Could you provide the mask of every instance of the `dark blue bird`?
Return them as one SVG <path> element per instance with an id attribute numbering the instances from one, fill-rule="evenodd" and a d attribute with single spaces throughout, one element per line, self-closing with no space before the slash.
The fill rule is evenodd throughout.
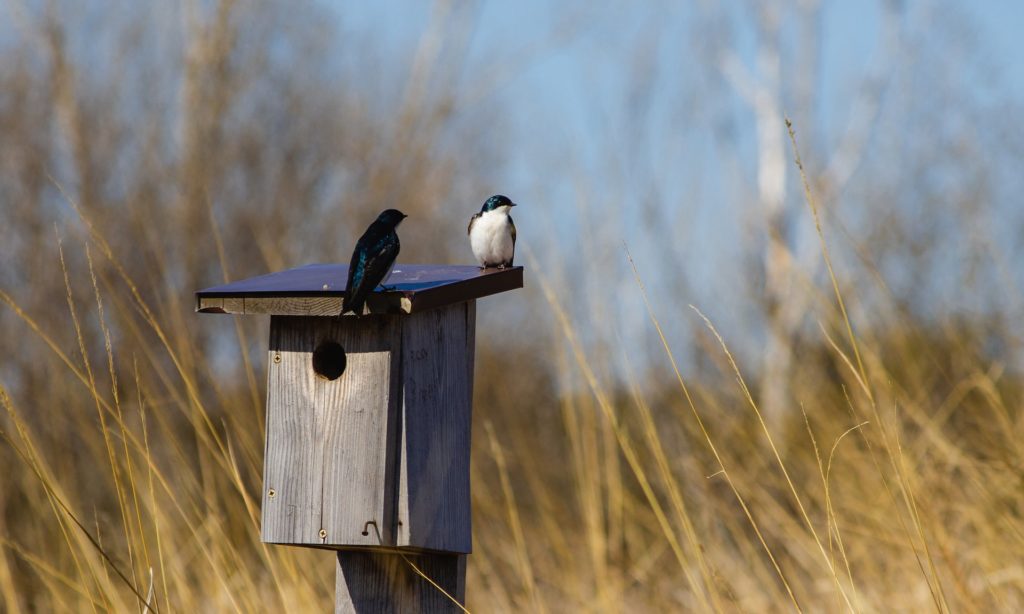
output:
<path id="1" fill-rule="evenodd" d="M 407 216 L 398 210 L 389 209 L 382 212 L 359 239 L 352 255 L 343 303 L 342 314 L 352 312 L 361 316 L 367 296 L 377 287 L 384 282 L 390 274 L 400 249 L 399 238 L 395 230 L 401 221 Z"/>

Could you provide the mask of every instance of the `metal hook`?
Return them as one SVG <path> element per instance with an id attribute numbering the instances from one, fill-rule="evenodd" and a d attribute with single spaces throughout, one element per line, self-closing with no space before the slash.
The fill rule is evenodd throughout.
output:
<path id="1" fill-rule="evenodd" d="M 377 533 L 379 533 L 379 529 L 375 520 L 370 520 L 365 523 L 362 531 L 362 535 L 365 536 L 369 535 L 368 528 L 371 524 Z"/>

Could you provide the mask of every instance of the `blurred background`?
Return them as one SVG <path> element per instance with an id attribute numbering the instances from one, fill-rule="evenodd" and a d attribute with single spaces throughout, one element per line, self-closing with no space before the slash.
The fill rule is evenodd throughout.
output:
<path id="1" fill-rule="evenodd" d="M 465 225 L 489 195 L 502 192 L 519 203 L 517 264 L 526 266 L 526 289 L 479 303 L 473 472 L 474 554 L 469 558 L 468 609 L 475 611 L 1020 611 L 1024 603 L 1024 446 L 1021 257 L 1024 246 L 1024 55 L 1018 42 L 1024 11 L 1018 2 L 776 0 L 622 3 L 433 1 L 384 3 L 197 0 L 182 2 L 4 0 L 0 5 L 0 452 L 0 611 L 164 610 L 328 610 L 333 602 L 332 556 L 258 543 L 267 320 L 194 314 L 194 290 L 311 262 L 347 262 L 354 241 L 382 208 L 403 209 L 401 263 L 472 263 Z"/>

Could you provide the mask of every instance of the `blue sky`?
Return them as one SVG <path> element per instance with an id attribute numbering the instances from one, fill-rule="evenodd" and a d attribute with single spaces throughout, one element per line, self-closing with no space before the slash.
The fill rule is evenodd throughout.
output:
<path id="1" fill-rule="evenodd" d="M 1024 29 L 1024 3 L 1013 0 L 986 0 L 979 2 L 962 2 L 962 9 L 971 16 L 986 53 L 1002 76 L 1001 82 L 1018 99 L 1024 96 L 1024 45 L 1022 45 L 1021 34 Z"/>
<path id="2" fill-rule="evenodd" d="M 491 134 L 500 141 L 506 164 L 494 171 L 493 186 L 527 205 L 516 211 L 520 234 L 542 257 L 560 260 L 571 271 L 574 253 L 601 260 L 606 274 L 599 280 L 584 281 L 590 293 L 610 292 L 618 298 L 614 316 L 627 339 L 649 334 L 621 246 L 627 242 L 660 305 L 694 302 L 741 335 L 751 332 L 742 284 L 748 248 L 762 232 L 748 203 L 754 198 L 756 129 L 735 95 L 723 94 L 697 50 L 715 42 L 720 33 L 706 29 L 714 16 L 729 22 L 730 44 L 747 67 L 756 70 L 756 31 L 746 13 L 761 3 L 559 3 L 531 0 L 523 2 L 488 2 L 481 4 L 464 72 L 479 78 L 495 66 L 516 65 L 493 94 L 479 101 L 499 119 Z M 1024 26 L 1024 2 L 1005 0 L 960 3 L 907 0 L 899 26 L 902 39 L 922 39 L 920 57 L 911 60 L 880 55 L 882 2 L 823 1 L 819 33 L 821 54 L 814 85 L 820 97 L 819 112 L 807 120 L 786 100 L 782 110 L 794 116 L 807 162 L 822 167 L 849 121 L 861 82 L 867 74 L 894 75 L 890 88 L 909 88 L 948 61 L 963 99 L 983 109 L 990 99 L 1024 103 L 1024 49 L 1018 41 Z M 432 2 L 340 3 L 335 6 L 345 28 L 372 34 L 392 68 L 406 66 L 430 19 Z M 898 112 L 916 112 L 915 95 L 905 107 L 888 108 L 898 92 L 886 93 L 878 122 L 888 121 L 889 131 L 916 123 L 900 119 Z M 577 215 L 590 210 L 602 253 L 587 251 L 587 235 Z M 646 240 L 651 219 L 679 244 L 667 254 L 665 242 Z M 783 21 L 780 45 L 792 50 L 800 24 Z M 789 168 L 788 199 L 802 216 L 798 179 Z M 783 63 L 782 72 L 790 79 L 802 66 Z M 558 38 L 560 23 L 576 24 L 570 35 Z M 867 147 L 869 157 L 887 146 L 873 141 Z M 604 202 L 595 209 L 581 209 L 580 201 Z M 863 189 L 865 179 L 854 178 L 850 183 Z M 852 203 L 851 219 L 857 219 L 858 202 Z M 387 76 L 402 84 L 401 71 Z M 927 97 L 929 84 L 916 84 Z M 672 332 L 685 336 L 685 323 Z M 687 287 L 673 285 L 682 276 Z M 461 83 L 468 90 L 479 84 Z"/>

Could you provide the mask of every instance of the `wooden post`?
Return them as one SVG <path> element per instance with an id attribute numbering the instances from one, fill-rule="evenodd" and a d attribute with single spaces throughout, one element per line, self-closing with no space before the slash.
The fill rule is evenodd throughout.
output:
<path id="1" fill-rule="evenodd" d="M 337 557 L 336 594 L 335 614 L 354 614 L 396 612 L 456 613 L 463 611 L 459 604 L 465 604 L 466 555 L 446 554 L 403 554 L 353 551 L 339 551 Z M 416 572 L 413 565 L 438 586 L 436 587 Z"/>
<path id="2" fill-rule="evenodd" d="M 522 268 L 482 271 L 476 267 L 397 266 L 390 281 L 397 291 L 374 294 L 368 302 L 370 315 L 337 317 L 348 268 L 340 265 L 313 265 L 197 292 L 197 311 L 271 314 L 261 538 L 266 543 L 337 549 L 336 611 L 364 614 L 382 612 L 459 612 L 465 598 L 466 557 L 471 551 L 469 469 L 476 298 L 522 286 Z"/>

